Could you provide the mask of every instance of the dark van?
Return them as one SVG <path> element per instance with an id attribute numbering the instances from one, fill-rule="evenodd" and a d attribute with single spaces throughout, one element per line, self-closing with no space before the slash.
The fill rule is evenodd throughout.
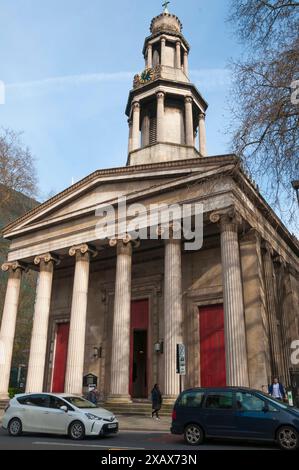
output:
<path id="1" fill-rule="evenodd" d="M 260 391 L 247 388 L 226 387 L 224 388 L 196 388 L 187 390 L 180 394 L 174 406 L 172 417 L 172 425 L 171 430 L 172 434 L 184 435 L 185 441 L 190 445 L 197 445 L 202 444 L 205 438 L 238 439 L 257 441 L 272 441 L 278 443 L 283 450 L 296 450 L 299 446 L 299 409 L 291 407 L 284 403 L 270 397 Z"/>

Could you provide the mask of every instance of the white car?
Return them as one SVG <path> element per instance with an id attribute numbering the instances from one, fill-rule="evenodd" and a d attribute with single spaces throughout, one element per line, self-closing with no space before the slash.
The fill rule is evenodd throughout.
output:
<path id="1" fill-rule="evenodd" d="M 117 420 L 111 412 L 97 406 L 81 397 L 68 394 L 38 393 L 40 394 L 20 394 L 11 399 L 3 417 L 2 426 L 12 436 L 18 436 L 25 432 L 68 435 L 75 440 L 80 440 L 87 436 L 103 436 L 117 433 L 119 425 Z"/>

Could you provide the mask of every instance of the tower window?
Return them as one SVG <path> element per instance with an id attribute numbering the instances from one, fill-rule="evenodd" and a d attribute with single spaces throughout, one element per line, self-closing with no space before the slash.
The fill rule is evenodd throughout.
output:
<path id="1" fill-rule="evenodd" d="M 160 65 L 160 58 L 159 53 L 156 49 L 153 54 L 153 67 L 155 67 L 159 65 Z"/>
<path id="2" fill-rule="evenodd" d="M 150 122 L 150 131 L 149 144 L 152 145 L 156 143 L 157 137 L 157 122 L 156 117 L 151 117 Z"/>

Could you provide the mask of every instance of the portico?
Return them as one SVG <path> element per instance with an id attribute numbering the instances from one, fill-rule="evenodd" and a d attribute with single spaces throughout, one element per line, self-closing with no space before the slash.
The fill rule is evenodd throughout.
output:
<path id="1" fill-rule="evenodd" d="M 188 77 L 189 46 L 181 31 L 181 23 L 176 16 L 165 12 L 152 20 L 151 35 L 145 41 L 144 54 L 146 69 L 141 75 L 135 76 L 126 111 L 129 121 L 128 157 L 127 166 L 96 171 L 4 228 L 4 235 L 11 243 L 7 262 L 1 267 L 8 274 L 7 289 L 0 333 L 0 399 L 7 399 L 20 287 L 24 270 L 38 270 L 38 279 L 26 387 L 27 392 L 51 391 L 83 394 L 83 376 L 91 372 L 97 379 L 102 399 L 111 404 L 130 403 L 134 398 L 147 399 L 154 383 L 159 383 L 166 403 L 173 403 L 179 392 L 179 379 L 176 369 L 176 346 L 184 342 L 186 348 L 186 375 L 183 380 L 184 387 L 218 385 L 248 386 L 261 389 L 267 385 L 273 374 L 279 374 L 287 385 L 290 381 L 290 341 L 299 336 L 298 299 L 299 245 L 259 194 L 258 189 L 242 169 L 239 159 L 235 155 L 207 156 L 205 121 L 207 104 Z M 203 204 L 203 224 L 203 246 L 193 250 L 187 249 L 185 234 L 175 237 L 172 223 L 169 227 L 169 237 L 164 240 L 161 224 L 146 218 L 143 226 L 148 234 L 159 234 L 148 238 L 134 237 L 132 227 L 125 232 L 117 229 L 122 219 L 118 197 L 125 198 L 129 209 L 128 220 L 133 221 L 136 209 L 149 213 L 152 205 L 162 204 L 182 208 L 187 205 Z M 102 207 L 107 208 L 107 228 L 102 226 Z M 191 227 L 195 227 L 194 210 L 191 217 Z M 275 295 L 280 285 L 280 296 Z"/>

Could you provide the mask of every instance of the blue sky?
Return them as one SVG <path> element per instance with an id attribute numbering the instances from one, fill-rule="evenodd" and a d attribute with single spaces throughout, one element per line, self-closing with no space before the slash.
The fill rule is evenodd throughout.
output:
<path id="1" fill-rule="evenodd" d="M 162 11 L 162 0 L 141 1 L 133 0 L 116 0 L 109 2 L 102 0 L 0 0 L 1 24 L 0 63 L 0 79 L 6 84 L 6 103 L 0 106 L 0 125 L 24 132 L 23 140 L 36 158 L 40 192 L 39 198 L 43 199 L 50 193 L 55 193 L 70 185 L 73 179 L 77 181 L 96 169 L 125 165 L 128 138 L 127 121 L 124 111 L 134 74 L 142 70 L 144 65 L 141 51 L 145 37 L 149 34 L 150 20 Z M 172 0 L 169 11 L 178 15 L 183 23 L 185 36 L 191 45 L 190 63 L 191 77 L 209 104 L 207 119 L 208 149 L 210 155 L 225 153 L 229 150 L 228 137 L 225 133 L 228 122 L 228 97 L 230 77 L 226 68 L 230 57 L 237 57 L 241 51 L 226 21 L 230 0 Z"/>

